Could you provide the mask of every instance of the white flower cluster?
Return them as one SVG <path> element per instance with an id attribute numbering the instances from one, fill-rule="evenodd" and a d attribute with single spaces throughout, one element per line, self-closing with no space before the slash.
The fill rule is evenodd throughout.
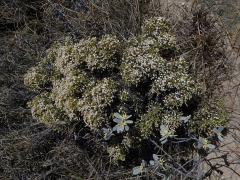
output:
<path id="1" fill-rule="evenodd" d="M 93 75 L 89 74 L 89 71 L 99 70 L 103 71 L 115 68 L 119 59 L 118 54 L 120 42 L 114 37 L 108 36 L 104 36 L 100 41 L 95 38 L 90 38 L 82 40 L 78 43 L 74 43 L 68 40 L 63 45 L 59 45 L 49 50 L 47 58 L 38 65 L 29 70 L 24 79 L 26 85 L 34 90 L 47 89 L 52 91 L 47 96 L 44 92 L 32 100 L 33 103 L 29 103 L 33 111 L 34 116 L 43 122 L 50 122 L 50 119 L 58 125 L 59 118 L 54 119 L 54 117 L 52 109 L 63 112 L 67 115 L 66 122 L 70 120 L 76 120 L 80 118 L 80 114 L 81 112 L 85 122 L 91 127 L 96 127 L 101 124 L 100 121 L 105 114 L 104 106 L 112 102 L 112 95 L 111 89 L 112 81 L 108 79 L 104 79 L 97 83 L 96 87 L 92 87 L 96 84 L 97 78 Z M 86 89 L 93 88 L 93 89 L 85 92 Z M 46 101 L 46 98 L 51 99 L 51 101 Z M 88 112 L 88 108 L 91 108 L 90 112 Z M 38 112 L 35 107 L 39 108 Z M 41 100 L 43 97 L 44 103 Z M 83 106 L 80 109 L 79 106 Z M 96 121 L 96 124 L 92 123 Z"/>
<path id="2" fill-rule="evenodd" d="M 69 43 L 65 45 L 58 48 L 58 50 L 55 65 L 56 69 L 61 73 L 65 75 L 77 69 L 82 66 L 86 65 L 88 69 L 92 71 L 97 70 L 103 71 L 110 70 L 116 67 L 118 63 L 119 58 L 118 53 L 120 49 L 120 42 L 116 37 L 112 36 L 106 35 L 99 41 L 95 37 L 82 40 L 78 43 L 72 44 L 74 43 Z"/>
<path id="3" fill-rule="evenodd" d="M 139 83 L 147 81 L 157 77 L 158 71 L 159 69 L 163 68 L 163 64 L 164 62 L 163 58 L 159 56 L 155 56 L 151 54 L 143 54 L 140 47 L 129 47 L 131 48 L 127 49 L 122 67 L 122 76 L 125 82 L 130 85 L 135 85 L 135 86 L 139 85 Z"/>
<path id="4" fill-rule="evenodd" d="M 170 27 L 169 23 L 166 18 L 162 17 L 154 17 L 145 21 L 142 27 L 143 34 L 152 35 L 156 36 L 164 34 L 164 33 L 168 33 L 170 31 Z"/>
<path id="5" fill-rule="evenodd" d="M 168 47 L 159 39 L 167 37 L 170 39 L 176 39 L 169 32 L 169 26 L 166 20 L 162 18 L 153 18 L 150 20 L 146 21 L 143 27 L 143 34 L 140 38 L 136 39 L 132 39 L 129 41 L 130 47 L 127 48 L 124 53 L 122 67 L 121 65 L 122 72 L 122 76 L 127 85 L 133 85 L 137 86 L 142 83 L 147 82 L 152 82 L 151 88 L 150 92 L 152 95 L 157 94 L 157 96 L 164 96 L 163 100 L 167 108 L 168 107 L 178 107 L 182 105 L 188 101 L 197 90 L 196 84 L 189 75 L 188 70 L 189 70 L 189 66 L 185 59 L 181 57 L 179 58 L 175 58 L 166 59 L 161 56 L 161 52 L 162 48 L 168 49 L 170 47 L 175 52 L 177 48 L 173 40 L 170 46 L 169 43 Z"/>
<path id="6" fill-rule="evenodd" d="M 142 30 L 143 34 L 135 39 L 133 38 L 128 41 L 129 47 L 125 51 L 123 57 L 123 62 L 121 67 L 122 71 L 122 75 L 125 82 L 131 85 L 135 84 L 136 85 L 147 80 L 152 80 L 158 77 L 167 75 L 165 71 L 167 70 L 167 63 L 165 59 L 161 56 L 161 52 L 165 49 L 169 49 L 174 52 L 177 51 L 177 45 L 176 47 L 175 37 L 169 33 L 169 25 L 167 21 L 163 18 L 152 18 L 144 23 Z"/>
<path id="7" fill-rule="evenodd" d="M 182 114 L 182 113 L 176 110 L 167 110 L 163 108 L 163 107 L 156 104 L 151 104 L 148 108 L 147 112 L 141 116 L 141 118 L 137 125 L 140 131 L 143 138 L 148 138 L 151 134 L 154 128 L 156 132 L 157 131 L 160 131 L 160 125 L 164 125 L 163 124 L 169 128 L 170 130 L 174 132 L 177 127 L 181 124 L 181 120 L 180 118 Z"/>
<path id="8" fill-rule="evenodd" d="M 107 148 L 107 150 L 109 154 L 109 155 L 114 163 L 117 163 L 119 161 L 125 161 L 126 156 L 125 152 L 124 152 L 122 147 L 118 146 L 111 147 L 111 146 Z"/>
<path id="9" fill-rule="evenodd" d="M 113 102 L 115 94 L 117 91 L 114 81 L 106 78 L 97 83 L 89 92 L 85 92 L 82 98 L 79 102 L 78 106 L 81 113 L 82 113 L 83 119 L 88 126 L 94 129 L 99 127 L 104 123 L 106 123 L 106 120 L 109 119 L 107 111 L 111 106 Z"/>
<path id="10" fill-rule="evenodd" d="M 166 67 L 164 70 L 159 76 L 153 83 L 150 91 L 154 94 L 155 93 L 159 95 L 163 94 L 167 91 L 171 91 L 164 97 L 164 100 L 165 106 L 170 107 L 178 107 L 182 105 L 187 102 L 191 98 L 193 94 L 197 93 L 198 89 L 197 85 L 189 75 L 188 72 L 188 68 L 189 66 L 183 58 L 178 58 L 180 59 L 169 61 L 171 62 L 166 62 Z"/>
<path id="11" fill-rule="evenodd" d="M 51 97 L 50 93 L 46 93 L 46 92 L 34 97 L 34 99 L 28 103 L 31 108 L 31 110 L 33 117 L 39 120 L 47 125 L 53 125 L 56 123 L 61 124 L 65 124 L 68 120 L 68 116 L 60 109 L 55 106 L 53 99 L 51 99 Z"/>
<path id="12" fill-rule="evenodd" d="M 199 110 L 194 113 L 193 119 L 190 123 L 190 127 L 192 130 L 200 135 L 201 135 L 204 133 L 210 135 L 212 135 L 212 130 L 213 128 L 222 126 L 226 124 L 229 118 L 228 112 L 227 111 L 224 107 L 222 100 L 216 99 L 215 98 L 214 102 L 211 102 L 211 104 L 204 104 L 203 102 L 199 108 Z"/>
<path id="13" fill-rule="evenodd" d="M 119 60 L 117 54 L 120 49 L 120 44 L 119 40 L 115 37 L 109 36 L 105 36 L 98 42 L 97 42 L 92 46 L 91 47 L 91 51 L 86 58 L 87 65 L 89 69 L 94 70 L 107 71 L 112 70 L 112 69 L 117 67 L 118 61 Z"/>
<path id="14" fill-rule="evenodd" d="M 53 72 L 52 73 L 52 68 L 51 61 L 48 59 L 44 59 L 44 60 L 37 65 L 37 66 L 30 68 L 26 74 L 25 73 L 24 80 L 24 84 L 28 87 L 35 91 L 41 90 L 45 85 L 51 81 L 51 77 Z"/>
<path id="15" fill-rule="evenodd" d="M 48 82 L 48 76 L 43 73 L 40 68 L 36 67 L 32 67 L 24 77 L 24 84 L 32 89 L 37 90 L 42 88 L 40 87 L 43 87 L 46 82 L 47 80 Z"/>
<path id="16" fill-rule="evenodd" d="M 146 21 L 145 22 L 143 26 L 142 25 L 143 37 L 146 39 L 150 37 L 153 39 L 160 49 L 163 48 L 176 48 L 176 41 L 174 36 L 173 36 L 169 33 L 171 29 L 169 28 L 171 27 L 170 24 L 165 18 L 161 17 L 155 17 L 150 19 L 149 19 Z"/>
<path id="17" fill-rule="evenodd" d="M 60 47 L 58 52 L 55 64 L 54 64 L 56 68 L 60 73 L 65 75 L 72 70 L 72 66 L 76 66 L 74 65 L 73 64 L 74 60 L 72 56 L 72 47 L 70 46 L 63 46 L 61 47 Z"/>
<path id="18" fill-rule="evenodd" d="M 181 122 L 180 118 L 182 115 L 183 114 L 178 111 L 169 110 L 165 110 L 162 115 L 161 120 L 162 118 L 162 124 L 166 125 L 167 126 L 172 130 L 175 130 L 180 124 L 181 126 Z"/>
<path id="19" fill-rule="evenodd" d="M 81 95 L 87 87 L 89 83 L 89 79 L 87 79 L 86 74 L 80 73 L 77 74 L 71 73 L 63 79 L 53 81 L 52 95 L 51 95 L 55 102 L 55 105 L 59 108 L 65 111 L 68 115 L 70 119 L 75 119 L 77 118 L 78 104 L 79 98 L 78 100 L 78 95 Z"/>
<path id="20" fill-rule="evenodd" d="M 85 63 L 85 59 L 87 55 L 90 51 L 90 47 L 98 41 L 94 38 L 92 38 L 90 39 L 82 40 L 78 43 L 74 44 L 71 42 L 66 43 L 66 44 L 59 47 L 58 48 L 56 55 L 56 59 L 54 63 L 54 65 L 56 69 L 56 71 L 60 72 L 62 75 L 66 76 L 70 73 L 76 71 L 79 67 Z"/>

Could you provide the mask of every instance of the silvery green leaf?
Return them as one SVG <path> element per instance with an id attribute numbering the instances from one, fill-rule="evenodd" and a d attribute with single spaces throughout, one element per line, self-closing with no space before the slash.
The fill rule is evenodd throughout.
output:
<path id="1" fill-rule="evenodd" d="M 126 120 L 132 117 L 132 115 L 129 115 L 126 119 Z"/>
<path id="2" fill-rule="evenodd" d="M 218 128 L 219 132 L 221 132 L 225 129 L 223 128 L 225 127 L 221 126 L 219 127 Z"/>
<path id="3" fill-rule="evenodd" d="M 197 149 L 201 149 L 203 146 L 203 144 L 202 143 L 198 143 L 197 148 Z"/>
<path id="4" fill-rule="evenodd" d="M 197 149 L 199 149 L 203 147 L 204 139 L 201 137 L 199 137 L 198 142 Z"/>
<path id="5" fill-rule="evenodd" d="M 141 164 L 142 168 L 143 169 L 146 165 L 146 163 L 143 159 Z"/>
<path id="6" fill-rule="evenodd" d="M 112 135 L 109 135 L 104 138 L 105 140 L 109 140 L 110 139 Z"/>
<path id="7" fill-rule="evenodd" d="M 113 137 L 112 130 L 109 128 L 102 128 L 102 129 L 104 133 L 104 138 L 105 140 L 109 140 L 111 137 L 112 135 Z"/>
<path id="8" fill-rule="evenodd" d="M 154 161 L 158 161 L 159 159 L 157 155 L 155 154 L 153 154 L 153 157 Z"/>
<path id="9" fill-rule="evenodd" d="M 222 132 L 224 128 L 225 127 L 221 126 L 217 128 L 212 129 L 214 130 L 212 131 L 215 132 L 217 134 Z"/>
<path id="10" fill-rule="evenodd" d="M 102 129 L 104 133 L 108 133 L 112 131 L 110 128 L 102 128 Z"/>
<path id="11" fill-rule="evenodd" d="M 128 131 L 129 130 L 129 126 L 126 125 L 125 127 L 125 131 Z"/>
<path id="12" fill-rule="evenodd" d="M 150 165 L 154 166 L 155 165 L 155 161 L 154 160 L 150 160 L 149 163 Z"/>
<path id="13" fill-rule="evenodd" d="M 124 121 L 128 124 L 132 124 L 134 122 L 132 120 L 131 120 Z"/>
<path id="14" fill-rule="evenodd" d="M 214 127 L 213 132 L 216 133 L 217 137 L 218 137 L 219 141 L 224 141 L 224 140 L 221 133 L 223 131 L 224 127 L 223 126 L 219 126 L 221 127 L 215 128 Z"/>
<path id="15" fill-rule="evenodd" d="M 218 133 L 218 129 L 216 128 L 214 128 L 213 131 L 214 133 Z"/>
<path id="16" fill-rule="evenodd" d="M 208 148 L 211 149 L 215 149 L 215 145 L 211 144 L 208 144 Z"/>
<path id="17" fill-rule="evenodd" d="M 201 137 L 200 136 L 198 141 L 203 144 L 204 142 L 204 138 Z"/>
<path id="18" fill-rule="evenodd" d="M 225 140 L 223 138 L 219 133 L 218 136 L 219 141 L 223 142 Z"/>
<path id="19" fill-rule="evenodd" d="M 163 125 L 162 126 L 161 124 L 160 129 L 163 130 L 167 129 L 167 126 Z"/>
<path id="20" fill-rule="evenodd" d="M 161 143 L 161 144 L 165 144 L 167 142 L 167 138 L 165 137 L 163 137 L 160 139 Z"/>
<path id="21" fill-rule="evenodd" d="M 124 131 L 124 126 L 117 126 L 117 133 L 120 133 Z"/>
<path id="22" fill-rule="evenodd" d="M 64 121 L 59 121 L 58 124 L 65 125 L 67 123 Z"/>
<path id="23" fill-rule="evenodd" d="M 170 177 L 167 177 L 165 175 L 163 180 L 170 180 Z"/>
<path id="24" fill-rule="evenodd" d="M 108 132 L 108 129 L 106 128 L 102 128 L 103 132 L 106 133 Z"/>
<path id="25" fill-rule="evenodd" d="M 113 127 L 113 131 L 117 131 L 118 125 L 116 125 Z"/>
<path id="26" fill-rule="evenodd" d="M 114 135 L 112 133 L 107 133 L 109 134 L 106 134 L 104 138 L 106 139 L 104 140 L 108 140 Z"/>
<path id="27" fill-rule="evenodd" d="M 131 115 L 129 116 L 126 115 L 122 116 L 118 113 L 114 113 L 114 116 L 117 117 L 112 120 L 117 123 L 118 123 L 113 129 L 113 131 L 117 131 L 117 133 L 124 132 L 124 130 L 127 131 L 129 130 L 129 126 L 126 124 L 131 124 L 134 122 L 131 120 L 126 120 L 126 119 L 131 117 Z"/>
<path id="28" fill-rule="evenodd" d="M 118 113 L 114 113 L 114 117 L 119 118 L 117 119 L 122 119 L 122 116 Z"/>
<path id="29" fill-rule="evenodd" d="M 113 121 L 117 123 L 119 123 L 121 120 L 117 118 L 114 118 Z"/>
<path id="30" fill-rule="evenodd" d="M 133 170 L 133 175 L 138 175 L 142 173 L 142 166 L 136 166 L 138 167 L 134 167 Z"/>
<path id="31" fill-rule="evenodd" d="M 180 120 L 184 122 L 185 123 L 187 123 L 191 117 L 191 115 L 187 116 L 184 116 L 180 117 Z"/>

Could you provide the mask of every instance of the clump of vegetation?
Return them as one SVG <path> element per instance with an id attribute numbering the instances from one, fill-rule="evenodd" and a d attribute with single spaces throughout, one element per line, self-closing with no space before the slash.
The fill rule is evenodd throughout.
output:
<path id="1" fill-rule="evenodd" d="M 24 0 L 2 0 L 0 4 L 1 9 L 0 24 L 0 83 L 0 179 L 127 179 L 131 176 L 141 174 L 142 179 L 161 179 L 167 176 L 171 179 L 201 179 L 215 172 L 221 173 L 220 168 L 238 162 L 228 161 L 228 156 L 236 153 L 235 151 L 223 152 L 229 155 L 219 156 L 220 148 L 220 141 L 229 141 L 224 137 L 226 130 L 224 125 L 228 120 L 219 92 L 226 92 L 221 89 L 224 80 L 232 78 L 230 68 L 233 64 L 227 51 L 229 50 L 223 30 L 216 18 L 206 8 L 174 4 L 164 6 L 167 1 L 155 0 L 134 1 L 124 0 L 103 0 L 99 1 L 85 0 L 51 0 L 28 1 Z M 171 70 L 173 60 L 179 66 L 181 61 L 187 64 L 176 70 L 186 75 L 185 79 L 195 83 L 187 93 L 181 86 L 181 82 L 177 80 L 176 87 L 161 81 L 180 79 Z M 188 100 L 181 105 L 181 101 L 175 101 L 175 95 L 169 95 L 175 92 L 184 94 Z M 216 158 L 212 158 L 213 153 L 225 161 L 215 163 Z M 158 70 L 160 62 L 162 67 L 170 67 L 167 71 Z M 206 162 L 209 167 L 200 170 L 200 166 Z M 168 17 L 168 21 L 150 17 Z M 154 61 L 154 66 L 149 65 L 147 59 Z M 25 86 L 22 77 L 30 69 L 25 79 Z M 139 77 L 132 73 L 132 69 L 139 73 Z M 164 98 L 168 96 L 172 97 L 168 103 Z M 27 101 L 35 117 L 33 120 Z M 155 76 L 160 77 L 159 72 L 163 73 L 158 82 Z M 159 29 L 155 29 L 156 24 L 162 25 Z M 100 49 L 104 43 L 110 45 Z M 147 52 L 148 46 L 154 51 Z M 145 67 L 146 72 L 137 67 Z M 135 50 L 132 56 L 130 48 Z M 113 98 L 108 94 L 113 92 Z M 131 79 L 129 75 L 134 78 L 135 82 Z M 173 76 L 168 78 L 168 74 Z"/>
<path id="2" fill-rule="evenodd" d="M 24 79 L 25 84 L 38 94 L 28 104 L 32 111 L 33 116 L 41 122 L 52 128 L 61 131 L 77 123 L 76 132 L 83 129 L 92 136 L 98 145 L 107 152 L 115 164 L 121 163 L 133 167 L 142 162 L 141 171 L 135 170 L 135 175 L 140 174 L 144 168 L 152 165 L 144 162 L 151 160 L 154 153 L 154 161 L 162 160 L 160 170 L 164 172 L 166 176 L 171 173 L 168 166 L 173 161 L 165 159 L 166 152 L 171 155 L 177 152 L 177 147 L 185 152 L 184 161 L 189 160 L 188 152 L 196 151 L 196 144 L 201 144 L 200 139 L 205 138 L 204 145 L 197 148 L 208 151 L 206 143 L 217 144 L 218 139 L 214 139 L 214 128 L 224 127 L 228 119 L 223 106 L 209 107 L 204 97 L 201 82 L 193 76 L 189 62 L 186 60 L 176 42 L 176 38 L 171 31 L 171 26 L 167 19 L 160 17 L 154 17 L 144 21 L 140 35 L 131 37 L 126 43 L 111 35 L 106 35 L 100 38 L 91 37 L 83 39 L 76 43 L 68 40 L 63 44 L 57 44 L 49 50 L 48 56 L 35 67 L 29 70 Z M 217 100 L 212 99 L 213 104 L 217 104 Z M 194 101 L 195 107 L 190 106 Z"/>

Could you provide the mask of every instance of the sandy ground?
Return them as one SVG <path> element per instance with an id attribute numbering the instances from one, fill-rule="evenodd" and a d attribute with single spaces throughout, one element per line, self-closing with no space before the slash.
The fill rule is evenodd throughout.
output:
<path id="1" fill-rule="evenodd" d="M 214 156 L 227 155 L 227 162 L 229 162 L 230 166 L 231 167 L 226 167 L 220 168 L 223 170 L 224 174 L 225 175 L 221 177 L 221 179 L 232 180 L 239 180 L 240 178 L 240 57 L 236 59 L 236 63 L 235 67 L 236 67 L 234 75 L 235 75 L 234 79 L 230 82 L 226 82 L 225 87 L 225 102 L 226 100 L 228 106 L 232 111 L 231 117 L 231 121 L 229 127 L 229 131 L 228 135 L 225 139 L 221 147 L 218 149 L 221 151 L 213 155 Z M 222 158 L 221 162 L 222 164 L 227 166 L 227 164 Z"/>

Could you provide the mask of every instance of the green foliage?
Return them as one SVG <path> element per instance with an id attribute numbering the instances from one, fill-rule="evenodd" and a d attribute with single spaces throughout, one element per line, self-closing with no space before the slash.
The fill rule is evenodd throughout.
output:
<path id="1" fill-rule="evenodd" d="M 46 58 L 35 67 L 32 67 L 25 76 L 24 80 L 24 84 L 29 87 L 33 90 L 38 91 L 36 90 L 40 90 L 46 86 L 46 84 L 50 82 L 51 80 L 52 74 L 53 74 L 51 58 Z"/>
<path id="2" fill-rule="evenodd" d="M 199 105 L 199 109 L 194 114 L 192 121 L 190 121 L 190 129 L 195 133 L 198 135 L 202 135 L 206 134 L 210 135 L 214 132 L 213 131 L 214 128 L 223 126 L 224 127 L 226 126 L 229 119 L 229 115 L 226 109 L 222 100 L 220 100 L 216 99 L 204 104 Z"/>
<path id="3" fill-rule="evenodd" d="M 108 152 L 110 157 L 114 163 L 116 163 L 120 161 L 125 161 L 126 156 L 126 152 L 125 154 L 123 147 L 117 146 L 111 146 L 107 148 L 107 152 Z"/>
<path id="4" fill-rule="evenodd" d="M 141 118 L 137 125 L 139 130 L 140 130 L 142 136 L 146 138 L 150 136 L 154 128 L 155 128 L 159 129 L 162 122 L 162 116 L 163 112 L 162 108 L 158 106 L 150 105 L 147 111 Z"/>
<path id="5" fill-rule="evenodd" d="M 108 109 L 110 108 L 112 104 L 117 90 L 116 89 L 114 81 L 110 80 L 111 79 L 104 78 L 103 80 L 99 81 L 96 85 L 92 87 L 92 89 L 87 92 L 85 92 L 82 98 L 79 102 L 78 107 L 79 108 L 81 113 L 82 113 L 83 119 L 87 125 L 91 128 L 96 129 L 104 124 L 109 123 L 108 119 L 109 119 L 110 114 L 107 113 Z"/>
<path id="6" fill-rule="evenodd" d="M 151 18 L 142 25 L 142 34 L 131 38 L 126 42 L 121 42 L 114 36 L 108 35 L 98 39 L 92 38 L 84 39 L 77 43 L 68 41 L 64 44 L 49 50 L 49 56 L 36 67 L 29 70 L 25 77 L 25 84 L 34 90 L 41 90 L 37 96 L 29 103 L 34 117 L 40 121 L 52 127 L 57 128 L 64 126 L 68 127 L 72 121 L 83 124 L 86 130 L 107 143 L 106 149 L 113 162 L 124 161 L 132 158 L 131 150 L 139 152 L 133 157 L 137 161 L 145 157 L 141 151 L 145 151 L 146 145 L 157 139 L 158 144 L 168 147 L 172 139 L 189 137 L 190 133 L 196 141 L 200 135 L 206 137 L 215 127 L 224 126 L 228 119 L 222 111 L 223 107 L 217 106 L 213 108 L 205 103 L 198 81 L 192 77 L 190 65 L 181 54 L 176 42 L 175 37 L 170 31 L 171 27 L 169 22 L 164 18 Z M 199 101 L 195 103 L 197 108 L 190 107 L 194 97 L 199 97 Z M 152 147 L 151 151 L 155 151 L 156 145 Z M 170 148 L 165 150 L 171 153 Z M 152 153 L 148 152 L 148 156 Z M 45 60 L 47 63 L 47 70 Z"/>
<path id="7" fill-rule="evenodd" d="M 55 124 L 56 123 L 60 124 L 59 125 L 67 123 L 69 120 L 68 116 L 64 112 L 64 111 L 58 108 L 57 107 L 54 103 L 53 99 L 51 98 L 50 93 L 45 92 L 45 93 L 40 94 L 37 96 L 33 98 L 34 99 L 27 104 L 31 107 L 31 109 L 33 117 L 46 124 L 51 126 Z"/>

